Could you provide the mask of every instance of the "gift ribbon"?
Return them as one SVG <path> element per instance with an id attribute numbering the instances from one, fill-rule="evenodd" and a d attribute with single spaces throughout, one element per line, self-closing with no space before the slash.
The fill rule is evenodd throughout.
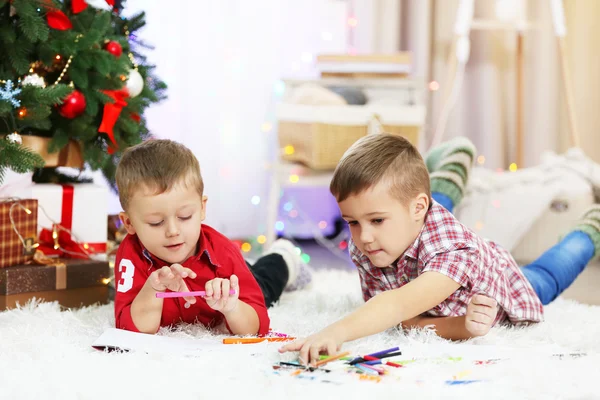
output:
<path id="1" fill-rule="evenodd" d="M 56 290 L 62 290 L 67 288 L 67 269 L 65 264 L 64 263 L 60 263 L 56 265 L 55 264 L 56 277 L 55 286 Z"/>
<path id="2" fill-rule="evenodd" d="M 41 230 L 39 237 L 39 249 L 46 255 L 54 255 L 75 258 L 89 259 L 89 253 L 102 253 L 106 252 L 106 243 L 79 243 L 73 239 L 71 234 L 73 217 L 74 193 L 74 185 L 62 184 L 62 199 L 61 220 L 60 224 L 53 224 L 52 230 L 45 228 Z"/>
<path id="3" fill-rule="evenodd" d="M 46 256 L 55 255 L 61 257 L 65 257 L 83 259 L 88 259 L 89 255 L 87 253 L 79 243 L 72 239 L 70 232 L 60 228 L 60 225 L 54 224 L 52 230 L 44 228 L 40 231 L 39 238 L 39 248 Z"/>
<path id="4" fill-rule="evenodd" d="M 118 90 L 106 90 L 102 92 L 112 98 L 115 102 L 109 102 L 104 105 L 103 117 L 98 132 L 106 134 L 113 145 L 109 145 L 108 154 L 113 154 L 118 149 L 118 145 L 114 136 L 114 126 L 119 117 L 122 110 L 128 103 L 124 100 L 128 95 L 127 89 L 122 89 Z"/>
<path id="5" fill-rule="evenodd" d="M 72 219 L 74 192 L 74 185 L 62 184 L 62 202 L 61 221 L 61 225 L 70 231 L 72 228 Z"/>
<path id="6" fill-rule="evenodd" d="M 49 267 L 55 267 L 55 290 L 62 290 L 67 288 L 67 269 L 66 264 L 58 260 L 47 257 L 42 251 L 38 249 L 34 256 L 34 262 L 41 265 L 45 265 Z"/>

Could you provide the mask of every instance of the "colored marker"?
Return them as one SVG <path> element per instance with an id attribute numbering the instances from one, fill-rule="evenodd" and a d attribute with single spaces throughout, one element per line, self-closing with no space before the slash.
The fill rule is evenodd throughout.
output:
<path id="1" fill-rule="evenodd" d="M 190 292 L 157 292 L 156 294 L 156 298 L 176 298 L 192 296 L 199 297 L 206 297 L 206 292 L 204 291 L 194 291 Z M 229 295 L 233 295 L 237 292 L 233 289 L 229 290 Z"/>
<path id="2" fill-rule="evenodd" d="M 384 372 L 383 370 L 377 367 L 375 367 L 371 365 L 367 365 L 363 363 L 359 364 L 356 365 L 361 367 L 369 369 L 374 371 L 378 373 L 379 374 L 383 374 Z"/>
<path id="3" fill-rule="evenodd" d="M 365 361 L 372 361 L 390 357 L 398 356 L 402 354 L 401 351 L 395 351 L 397 352 L 393 352 L 386 354 L 376 356 L 368 355 L 364 355 L 366 356 L 356 358 L 350 361 L 349 365 L 354 365 L 359 363 L 363 363 Z"/>
<path id="4" fill-rule="evenodd" d="M 368 356 L 380 358 L 384 357 L 383 356 L 393 352 L 399 351 L 399 347 L 396 347 L 392 348 L 374 353 L 370 354 L 368 354 Z"/>
<path id="5" fill-rule="evenodd" d="M 379 376 L 379 373 L 376 371 L 360 364 L 356 364 L 355 367 L 359 369 L 365 373 L 370 375 L 374 375 Z"/>
<path id="6" fill-rule="evenodd" d="M 233 337 L 229 338 L 223 338 L 223 344 L 251 344 L 260 343 L 265 341 L 270 342 L 277 342 L 292 341 L 296 339 L 293 337 L 287 337 L 283 338 L 277 337 L 271 337 L 249 338 L 238 338 Z"/>
<path id="7" fill-rule="evenodd" d="M 350 352 L 343 352 L 323 360 L 321 360 L 315 363 L 315 367 L 319 367 L 329 362 L 337 360 L 350 354 Z"/>
<path id="8" fill-rule="evenodd" d="M 448 380 L 444 382 L 448 385 L 466 385 L 479 382 L 483 382 L 480 380 Z"/>
<path id="9" fill-rule="evenodd" d="M 403 365 L 388 361 L 387 363 L 386 361 L 386 365 L 391 366 L 396 368 L 400 368 L 404 366 Z"/>

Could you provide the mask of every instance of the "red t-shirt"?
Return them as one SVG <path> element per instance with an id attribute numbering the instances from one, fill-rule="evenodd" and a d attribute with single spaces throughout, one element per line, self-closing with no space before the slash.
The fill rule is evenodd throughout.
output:
<path id="1" fill-rule="evenodd" d="M 226 237 L 207 225 L 202 225 L 197 255 L 188 258 L 182 265 L 198 274 L 195 279 L 186 278 L 185 282 L 190 291 L 204 290 L 206 282 L 215 278 L 229 279 L 232 274 L 238 275 L 240 290 L 239 299 L 254 308 L 257 313 L 260 322 L 258 334 L 268 334 L 270 322 L 264 300 L 264 295 L 242 256 L 240 250 Z M 116 292 L 115 299 L 115 323 L 117 328 L 138 332 L 131 316 L 131 305 L 152 272 L 157 269 L 170 264 L 159 259 L 144 248 L 136 235 L 127 235 L 120 245 L 116 256 L 115 271 Z M 225 319 L 221 313 L 210 308 L 202 298 L 197 298 L 197 302 L 188 308 L 184 307 L 186 301 L 182 298 L 170 298 L 164 300 L 160 326 L 169 326 L 180 322 L 193 323 L 197 322 L 214 328 Z"/>

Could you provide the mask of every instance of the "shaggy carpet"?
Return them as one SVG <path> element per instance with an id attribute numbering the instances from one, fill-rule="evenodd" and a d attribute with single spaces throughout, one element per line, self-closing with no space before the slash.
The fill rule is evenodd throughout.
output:
<path id="1" fill-rule="evenodd" d="M 304 373 L 292 375 L 292 370 L 272 369 L 277 362 L 294 360 L 294 354 L 281 355 L 277 353 L 278 344 L 240 345 L 237 351 L 208 351 L 192 357 L 180 354 L 133 352 L 104 352 L 93 349 L 91 345 L 106 329 L 114 326 L 112 304 L 63 312 L 56 303 L 29 303 L 21 308 L 0 313 L 0 397 L 10 399 L 149 399 L 258 398 L 262 399 L 313 398 L 454 398 L 595 398 L 599 397 L 600 333 L 600 308 L 560 299 L 546 308 L 546 322 L 532 327 L 518 329 L 502 327 L 495 328 L 485 337 L 462 343 L 448 343 L 426 329 L 404 332 L 393 330 L 344 345 L 344 349 L 358 355 L 398 346 L 405 352 L 394 360 L 406 362 L 404 366 L 380 377 L 379 381 L 360 379 L 360 375 L 347 372 L 343 362 L 332 364 L 330 373 Z M 322 271 L 315 274 L 315 283 L 310 290 L 288 294 L 270 311 L 273 330 L 301 337 L 314 332 L 343 316 L 361 304 L 358 277 L 350 272 Z M 200 327 L 186 325 L 173 330 L 162 329 L 160 335 L 183 338 L 220 339 Z"/>

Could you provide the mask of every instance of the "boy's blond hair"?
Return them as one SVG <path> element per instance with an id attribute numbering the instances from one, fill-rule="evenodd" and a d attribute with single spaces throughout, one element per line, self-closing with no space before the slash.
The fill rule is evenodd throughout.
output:
<path id="1" fill-rule="evenodd" d="M 182 144 L 167 139 L 152 139 L 126 149 L 123 154 L 116 171 L 116 179 L 121 205 L 125 211 L 135 191 L 143 187 L 155 190 L 157 194 L 163 193 L 169 190 L 176 184 L 180 182 L 195 187 L 202 197 L 204 186 L 198 160 L 190 150 Z"/>
<path id="2" fill-rule="evenodd" d="M 391 194 L 405 205 L 420 193 L 424 193 L 429 197 L 429 201 L 431 205 L 430 182 L 428 170 L 418 150 L 407 140 L 400 136 L 382 133 L 382 134 L 369 135 L 358 140 L 345 153 L 335 169 L 329 189 L 339 203 L 349 197 L 358 194 L 384 180 L 388 180 L 390 184 Z"/>

